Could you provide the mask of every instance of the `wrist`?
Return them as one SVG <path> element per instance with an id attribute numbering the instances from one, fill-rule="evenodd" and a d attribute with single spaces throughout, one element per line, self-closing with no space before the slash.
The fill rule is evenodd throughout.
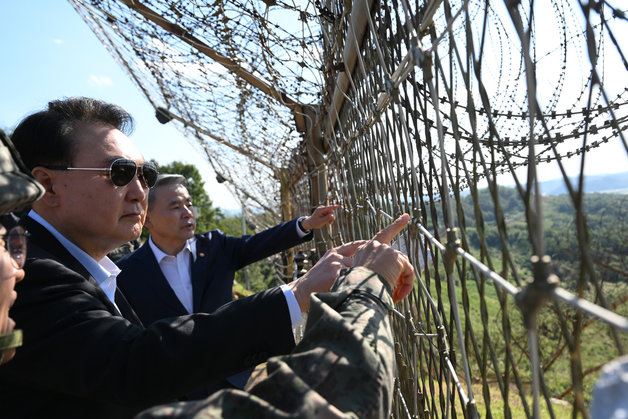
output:
<path id="1" fill-rule="evenodd" d="M 302 313 L 305 313 L 309 311 L 309 301 L 310 293 L 303 289 L 304 287 L 302 282 L 304 281 L 300 278 L 288 284 L 295 297 Z"/>
<path id="2" fill-rule="evenodd" d="M 298 226 L 303 232 L 309 232 L 311 228 L 307 228 L 306 225 L 308 219 L 304 217 L 301 217 L 297 220 Z"/>

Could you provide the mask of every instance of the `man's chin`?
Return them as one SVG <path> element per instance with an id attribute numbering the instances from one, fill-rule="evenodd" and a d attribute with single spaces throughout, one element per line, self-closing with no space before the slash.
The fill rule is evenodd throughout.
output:
<path id="1" fill-rule="evenodd" d="M 141 236 L 142 230 L 141 226 L 138 230 L 139 231 L 134 232 L 130 239 L 126 241 L 132 241 L 137 239 Z"/>
<path id="2" fill-rule="evenodd" d="M 189 227 L 187 226 L 182 229 L 182 237 L 184 237 L 187 239 L 185 240 L 192 238 L 194 235 L 196 226 L 193 226 Z"/>
<path id="3" fill-rule="evenodd" d="M 140 236 L 142 232 L 142 224 L 140 223 L 133 223 L 133 224 L 129 226 L 125 226 L 125 230 L 124 234 L 120 235 L 124 237 L 124 243 L 135 240 L 140 237 Z"/>

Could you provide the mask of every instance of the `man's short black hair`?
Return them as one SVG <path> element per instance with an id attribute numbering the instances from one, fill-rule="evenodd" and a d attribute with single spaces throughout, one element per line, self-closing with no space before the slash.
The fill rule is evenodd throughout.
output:
<path id="1" fill-rule="evenodd" d="M 75 131 L 83 124 L 97 124 L 108 125 L 121 131 L 128 135 L 132 132 L 134 122 L 132 116 L 119 106 L 94 99 L 82 97 L 74 97 L 49 102 L 47 109 L 33 114 L 22 120 L 13 133 L 12 140 L 26 166 L 31 170 L 36 166 L 57 165 L 71 165 L 77 149 L 74 136 Z"/>

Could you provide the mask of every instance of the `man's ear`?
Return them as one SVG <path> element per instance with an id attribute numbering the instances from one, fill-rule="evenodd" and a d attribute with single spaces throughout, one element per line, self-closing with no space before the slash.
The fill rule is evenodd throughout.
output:
<path id="1" fill-rule="evenodd" d="M 43 186 L 45 192 L 40 200 L 50 206 L 58 206 L 59 202 L 59 196 L 56 192 L 56 186 L 55 182 L 57 181 L 52 171 L 41 166 L 37 166 L 32 170 L 32 174 L 37 181 Z"/>
<path id="2" fill-rule="evenodd" d="M 144 227 L 150 231 L 152 227 L 151 219 L 150 215 L 150 211 L 147 210 L 147 211 L 144 223 Z"/>

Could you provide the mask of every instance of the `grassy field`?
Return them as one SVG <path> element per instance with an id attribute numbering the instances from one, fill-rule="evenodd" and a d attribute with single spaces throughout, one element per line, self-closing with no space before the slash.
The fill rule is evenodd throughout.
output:
<path id="1" fill-rule="evenodd" d="M 491 414 L 494 419 L 502 419 L 507 417 L 505 413 L 505 404 L 498 387 L 494 381 L 493 383 L 489 383 Z M 556 418 L 561 419 L 571 418 L 572 407 L 570 403 L 558 400 L 552 400 L 551 408 L 553 413 Z M 526 410 L 520 397 L 510 397 L 507 404 L 512 418 L 522 418 L 526 417 Z M 482 384 L 475 384 L 473 388 L 476 395 L 476 403 L 480 417 L 487 417 L 486 404 L 483 397 Z M 543 400 L 540 404 L 540 418 L 551 418 L 547 404 Z M 532 395 L 528 394 L 526 399 L 528 404 L 528 411 L 532 412 Z M 515 394 L 516 390 L 514 386 L 511 390 L 511 394 Z"/>
<path id="2" fill-rule="evenodd" d="M 518 371 L 527 404 L 532 404 L 529 386 L 531 380 L 527 336 L 522 317 L 511 296 L 505 297 L 506 303 L 503 309 L 498 296 L 498 292 L 490 281 L 484 282 L 467 279 L 463 287 L 459 279 L 456 283 L 458 307 L 465 336 L 466 348 L 470 366 L 476 403 L 483 418 L 486 414 L 484 389 L 489 388 L 492 417 L 504 417 L 504 398 L 497 383 L 496 364 L 503 381 L 507 363 L 508 365 L 508 402 L 513 418 L 526 417 L 524 403 L 513 378 L 513 367 Z M 572 385 L 571 370 L 571 355 L 559 322 L 557 306 L 552 303 L 545 306 L 540 312 L 538 325 L 541 362 L 545 384 L 550 397 L 557 400 L 551 404 L 555 417 L 571 417 L 573 392 L 569 391 Z M 580 338 L 580 358 L 582 365 L 585 399 L 588 404 L 593 387 L 601 366 L 619 355 L 609 327 L 588 317 L 583 317 L 582 322 L 584 326 Z M 623 283 L 609 283 L 604 285 L 604 292 L 611 302 L 621 303 L 614 309 L 618 313 L 628 317 L 628 303 L 624 301 L 628 293 L 628 285 Z M 443 306 L 440 311 L 444 318 L 451 318 L 445 279 L 441 281 Z M 577 314 L 561 305 L 560 309 L 567 320 L 568 329 L 573 332 Z M 488 345 L 489 340 L 492 345 L 496 362 L 492 362 L 489 356 L 483 360 L 483 345 Z M 624 348 L 628 348 L 628 334 L 619 333 L 619 339 Z M 464 382 L 462 363 L 458 357 L 457 370 L 459 379 Z M 541 417 L 550 417 L 544 400 L 541 404 Z M 449 342 L 459 356 L 458 339 Z M 433 298 L 437 301 L 435 284 L 432 280 L 431 291 Z M 507 320 L 510 339 L 505 339 L 504 326 Z M 471 337 L 475 338 L 474 346 Z M 509 354 L 512 361 L 508 362 Z"/>

